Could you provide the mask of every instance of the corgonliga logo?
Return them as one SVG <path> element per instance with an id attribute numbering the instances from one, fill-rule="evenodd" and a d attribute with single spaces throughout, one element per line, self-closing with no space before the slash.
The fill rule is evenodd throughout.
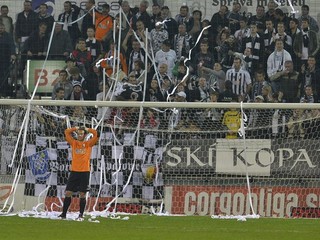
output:
<path id="1" fill-rule="evenodd" d="M 184 203 L 172 203 L 176 206 L 183 206 L 183 208 L 173 213 L 182 213 L 188 215 L 244 215 L 251 214 L 252 210 L 250 206 L 249 195 L 244 187 L 225 187 L 221 192 L 221 186 L 217 187 L 191 186 L 183 193 L 178 193 L 184 195 Z M 264 217 L 289 217 L 291 213 L 292 208 L 299 207 L 305 207 L 314 208 L 319 206 L 320 200 L 319 194 L 320 189 L 316 188 L 281 187 L 266 187 L 264 188 L 252 188 L 251 198 L 254 212 Z M 173 199 L 180 199 L 175 197 L 176 192 L 173 192 Z"/>

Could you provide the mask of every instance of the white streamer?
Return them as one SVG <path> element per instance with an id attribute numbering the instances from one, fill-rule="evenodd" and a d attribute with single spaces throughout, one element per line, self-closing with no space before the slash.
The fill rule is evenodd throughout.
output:
<path id="1" fill-rule="evenodd" d="M 102 183 L 103 176 L 105 180 L 106 179 L 105 176 L 106 176 L 105 167 L 104 155 L 102 155 L 101 158 L 101 166 L 100 164 L 101 168 L 100 174 L 99 185 L 99 189 L 97 195 L 98 196 L 95 201 L 93 208 L 93 211 L 96 211 L 96 207 L 98 204 L 99 197 L 103 186 L 105 185 L 103 184 Z"/>
<path id="2" fill-rule="evenodd" d="M 169 22 L 172 20 L 170 19 L 164 19 L 166 20 L 156 22 L 155 26 L 159 26 L 164 24 L 165 22 Z"/>
<path id="3" fill-rule="evenodd" d="M 95 19 L 95 6 L 94 6 L 89 10 L 87 11 L 89 12 L 87 12 L 82 16 L 81 17 L 76 19 L 75 21 L 68 23 L 69 26 L 75 23 L 76 23 L 81 20 L 88 14 L 90 14 L 90 11 L 93 10 L 93 15 Z M 54 22 L 60 24 L 62 24 L 63 26 L 64 22 Z M 53 29 L 54 31 L 54 26 Z"/>
<path id="4" fill-rule="evenodd" d="M 260 215 L 253 214 L 251 215 L 240 215 L 232 216 L 234 215 L 229 216 L 219 215 L 212 215 L 211 218 L 214 219 L 220 219 L 224 220 L 233 219 L 237 219 L 237 221 L 246 221 L 248 219 L 259 219 L 260 217 Z"/>
<path id="5" fill-rule="evenodd" d="M 106 61 L 112 60 L 113 58 L 113 56 L 112 56 L 108 58 L 103 58 L 96 62 L 95 66 L 98 68 L 101 67 L 101 62 Z"/>
<path id="6" fill-rule="evenodd" d="M 291 13 L 294 14 L 299 12 L 297 9 L 296 11 L 292 3 L 292 0 L 287 0 L 289 4 L 289 5 L 291 8 Z M 283 5 L 282 4 L 279 0 L 274 0 L 274 1 L 279 7 Z"/>
<path id="7" fill-rule="evenodd" d="M 241 101 L 241 126 L 239 131 L 239 135 L 241 132 L 243 141 L 243 147 L 244 151 L 245 159 L 248 159 L 247 154 L 246 137 L 245 132 L 245 128 L 244 123 L 247 122 L 247 117 L 245 113 L 244 112 L 243 105 L 243 101 Z M 249 178 L 248 167 L 248 162 L 246 161 L 245 160 L 246 178 L 248 193 L 248 197 L 251 210 L 254 216 L 256 216 L 253 206 L 251 190 L 250 182 Z"/>
<path id="8" fill-rule="evenodd" d="M 188 58 L 184 59 L 184 65 L 186 66 L 187 70 L 186 74 L 185 75 L 181 81 L 180 84 L 184 82 L 185 80 L 186 82 L 186 80 L 189 75 L 190 70 L 188 66 L 186 64 L 187 61 L 191 60 L 191 58 L 192 50 L 196 47 L 202 36 L 203 32 L 207 29 L 211 27 L 211 25 L 204 27 L 200 33 L 194 46 L 192 49 L 190 49 L 188 56 Z M 167 101 L 170 101 L 171 96 L 173 95 L 175 91 L 179 84 L 173 88 L 172 92 L 168 94 L 167 99 Z"/>
<path id="9" fill-rule="evenodd" d="M 238 132 L 240 136 L 241 137 L 245 137 L 245 132 L 247 127 L 246 125 L 248 124 L 246 124 L 248 120 L 247 116 L 244 111 L 243 106 L 243 102 L 241 102 L 241 122 L 240 127 L 238 131 Z"/>
<path id="10" fill-rule="evenodd" d="M 298 13 L 300 11 L 296 10 L 295 10 L 294 6 L 293 8 L 292 0 L 288 0 L 288 2 L 292 10 L 291 11 L 292 14 Z"/>

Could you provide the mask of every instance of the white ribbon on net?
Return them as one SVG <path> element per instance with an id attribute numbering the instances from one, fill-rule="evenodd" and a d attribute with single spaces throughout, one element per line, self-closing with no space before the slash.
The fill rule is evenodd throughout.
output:
<path id="1" fill-rule="evenodd" d="M 243 102 L 241 102 L 241 122 L 239 130 L 238 128 L 238 132 L 240 136 L 240 137 L 245 138 L 248 119 L 248 118 L 244 111 L 243 106 Z"/>

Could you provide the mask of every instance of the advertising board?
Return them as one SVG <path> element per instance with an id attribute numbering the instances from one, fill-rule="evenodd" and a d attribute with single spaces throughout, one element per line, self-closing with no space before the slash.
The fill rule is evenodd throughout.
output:
<path id="1" fill-rule="evenodd" d="M 46 62 L 45 68 L 42 70 L 43 65 L 43 61 L 39 60 L 28 60 L 27 65 L 27 78 L 26 80 L 28 92 L 33 92 L 37 83 L 37 82 L 39 78 L 39 84 L 37 89 L 37 93 L 52 93 L 53 87 L 56 82 L 58 79 L 60 70 L 62 70 L 65 66 L 65 62 L 63 61 L 50 60 Z"/>

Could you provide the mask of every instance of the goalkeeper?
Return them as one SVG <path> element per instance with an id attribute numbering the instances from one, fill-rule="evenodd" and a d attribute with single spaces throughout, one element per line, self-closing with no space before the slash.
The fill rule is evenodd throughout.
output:
<path id="1" fill-rule="evenodd" d="M 80 192 L 80 210 L 79 219 L 83 218 L 83 215 L 86 203 L 85 195 L 88 190 L 90 173 L 90 159 L 92 148 L 96 143 L 98 139 L 97 135 L 97 131 L 91 128 L 79 127 L 73 127 L 65 130 L 65 137 L 67 142 L 71 145 L 72 149 L 72 154 L 71 171 L 67 183 L 64 202 L 63 205 L 63 212 L 58 216 L 63 219 L 66 218 L 66 214 L 69 207 L 71 203 L 71 197 L 74 192 Z M 94 136 L 87 140 L 86 137 L 90 132 Z M 73 137 L 74 132 L 76 133 L 76 138 Z"/>

